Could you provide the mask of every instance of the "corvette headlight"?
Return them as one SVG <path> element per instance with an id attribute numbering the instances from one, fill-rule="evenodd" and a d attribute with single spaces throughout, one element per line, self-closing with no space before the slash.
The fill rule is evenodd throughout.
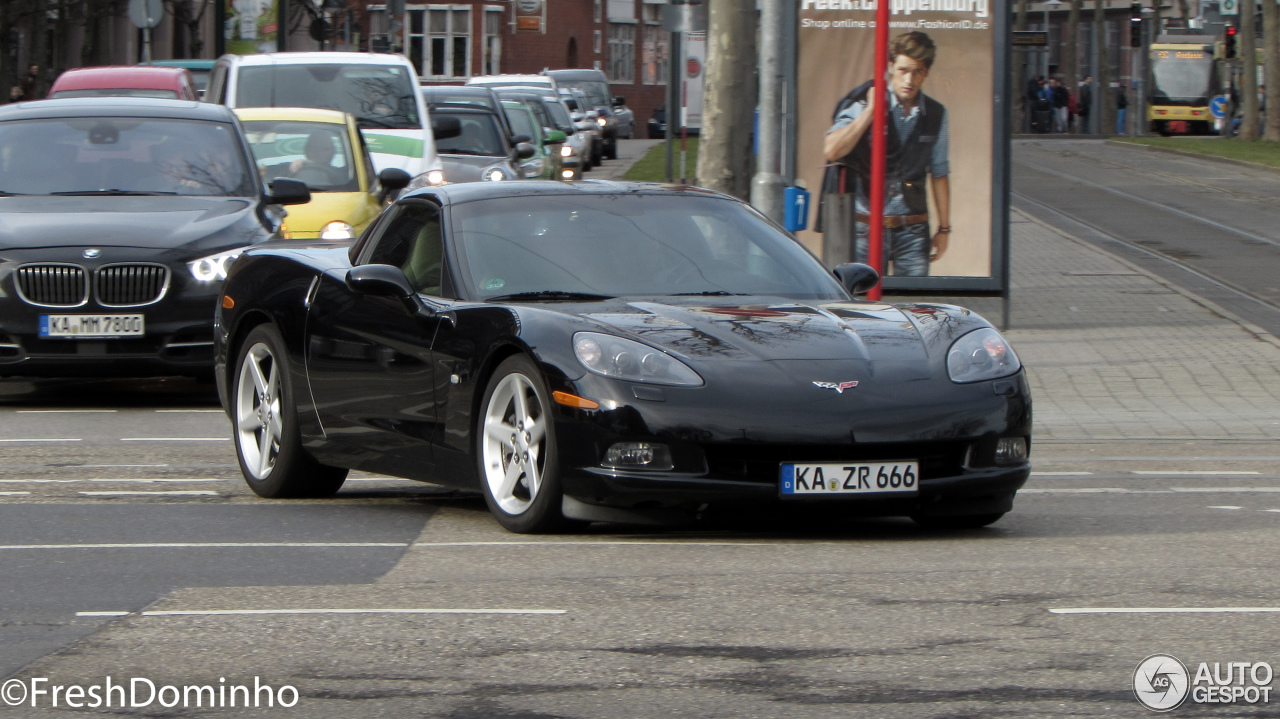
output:
<path id="1" fill-rule="evenodd" d="M 656 349 L 641 343 L 601 333 L 581 332 L 575 334 L 573 339 L 575 355 L 587 370 L 600 375 L 628 381 L 680 386 L 700 386 L 704 384 L 703 380 L 697 373 L 682 362 Z"/>
<path id="2" fill-rule="evenodd" d="M 198 281 L 205 282 L 221 281 L 226 279 L 228 270 L 233 261 L 243 252 L 243 248 L 239 248 L 203 258 L 187 263 L 192 276 Z"/>
<path id="3" fill-rule="evenodd" d="M 445 184 L 445 174 L 440 170 L 432 170 L 426 174 L 427 180 L 432 186 L 439 186 Z"/>
<path id="4" fill-rule="evenodd" d="M 348 223 L 340 221 L 334 221 L 325 225 L 322 229 L 320 235 L 320 239 L 327 240 L 342 240 L 351 239 L 355 236 L 354 229 Z"/>
<path id="5" fill-rule="evenodd" d="M 483 176 L 486 181 L 504 181 L 508 179 L 507 173 L 503 169 L 496 167 L 486 170 Z"/>
<path id="6" fill-rule="evenodd" d="M 947 361 L 948 372 L 952 381 L 959 383 L 968 383 L 994 379 L 1014 374 L 1021 368 L 1019 360 L 1011 347 L 999 332 L 991 328 L 985 328 L 965 334 L 953 344 L 948 354 Z"/>

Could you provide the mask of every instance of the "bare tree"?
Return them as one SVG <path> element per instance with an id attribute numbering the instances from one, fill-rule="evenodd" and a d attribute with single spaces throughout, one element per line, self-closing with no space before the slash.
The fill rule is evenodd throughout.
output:
<path id="1" fill-rule="evenodd" d="M 1241 90 L 1242 119 L 1239 138 L 1251 141 L 1258 139 L 1260 135 L 1257 87 L 1258 86 L 1256 48 L 1256 8 L 1253 0 L 1241 0 L 1239 9 L 1240 15 L 1239 54 L 1242 69 Z"/>
<path id="2" fill-rule="evenodd" d="M 1262 2 L 1262 9 L 1264 29 L 1264 80 L 1268 90 L 1268 99 L 1266 110 L 1266 122 L 1264 139 L 1275 142 L 1280 141 L 1280 101 L 1275 100 L 1277 87 L 1280 86 L 1280 6 L 1275 2 Z"/>
<path id="3" fill-rule="evenodd" d="M 1098 93 L 1094 100 L 1094 107 L 1090 112 L 1097 112 L 1099 119 L 1099 134 L 1110 134 L 1114 132 L 1115 124 L 1114 108 L 1115 104 L 1115 94 L 1110 87 L 1110 56 L 1105 14 L 1106 6 L 1105 0 L 1095 0 L 1094 28 L 1095 36 L 1095 53 L 1098 59 L 1097 66 Z"/>
<path id="4" fill-rule="evenodd" d="M 1071 0 L 1066 31 L 1064 54 L 1062 66 L 1062 80 L 1068 91 L 1073 96 L 1078 96 L 1079 54 L 1079 39 L 1080 17 L 1084 0 Z"/>
<path id="5" fill-rule="evenodd" d="M 1013 132 L 1018 133 L 1023 132 L 1026 126 L 1025 115 L 1030 109 L 1026 104 L 1030 101 L 1026 96 L 1027 85 L 1025 71 L 1029 52 L 1024 51 L 1014 54 L 1012 82 L 1012 92 L 1017 99 L 1012 103 L 1012 124 Z M 1015 24 L 1015 31 L 1025 31 L 1027 26 L 1027 10 L 1028 0 L 1018 0 Z"/>
<path id="6" fill-rule="evenodd" d="M 702 186 L 745 199 L 748 195 L 752 176 L 751 136 L 756 99 L 755 67 L 756 63 L 755 43 L 757 20 L 755 10 L 744 10 L 740 0 L 710 0 L 703 119 L 697 167 L 698 180 Z M 776 112 L 779 108 L 761 108 L 762 112 Z"/>

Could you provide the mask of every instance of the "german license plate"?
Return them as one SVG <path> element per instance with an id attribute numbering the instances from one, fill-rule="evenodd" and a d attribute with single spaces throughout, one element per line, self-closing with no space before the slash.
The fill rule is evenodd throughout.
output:
<path id="1" fill-rule="evenodd" d="M 918 463 L 913 461 L 898 461 L 881 463 L 785 463 L 781 465 L 780 480 L 781 494 L 786 495 L 838 495 L 891 493 L 912 495 L 917 493 L 919 481 Z"/>
<path id="2" fill-rule="evenodd" d="M 144 316 L 140 314 L 113 315 L 96 314 L 92 315 L 40 315 L 39 336 L 43 338 L 107 338 L 140 337 L 144 335 Z"/>

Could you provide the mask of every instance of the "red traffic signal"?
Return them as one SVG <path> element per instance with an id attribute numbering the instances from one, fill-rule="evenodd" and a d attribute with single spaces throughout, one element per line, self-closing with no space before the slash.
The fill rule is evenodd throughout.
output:
<path id="1" fill-rule="evenodd" d="M 1234 59 L 1236 56 L 1236 36 L 1238 31 L 1236 27 L 1228 25 L 1225 29 L 1224 50 L 1224 55 L 1226 59 Z"/>

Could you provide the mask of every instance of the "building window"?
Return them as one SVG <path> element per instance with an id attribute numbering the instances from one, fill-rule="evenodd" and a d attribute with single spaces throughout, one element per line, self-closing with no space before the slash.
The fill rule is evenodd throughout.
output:
<path id="1" fill-rule="evenodd" d="M 484 40 L 482 70 L 482 74 L 500 74 L 502 15 L 503 11 L 501 7 L 486 6 L 484 14 Z"/>
<path id="2" fill-rule="evenodd" d="M 602 32 L 596 29 L 593 33 L 593 52 L 598 55 L 602 53 Z"/>
<path id="3" fill-rule="evenodd" d="M 635 25 L 630 23 L 610 23 L 609 28 L 608 79 L 613 83 L 620 83 L 625 84 L 634 83 L 635 53 Z"/>
<path id="4" fill-rule="evenodd" d="M 645 19 L 642 53 L 642 83 L 648 85 L 665 85 L 669 74 L 668 63 L 668 48 L 669 34 L 663 31 L 661 24 L 661 5 L 646 4 L 644 7 Z"/>
<path id="5" fill-rule="evenodd" d="M 406 27 L 407 44 L 410 58 L 421 76 L 434 79 L 454 79 L 470 77 L 471 11 L 469 7 L 460 7 L 431 5 L 421 8 L 408 8 Z"/>
<path id="6" fill-rule="evenodd" d="M 594 0 L 594 23 L 602 23 L 602 6 L 603 0 Z"/>

